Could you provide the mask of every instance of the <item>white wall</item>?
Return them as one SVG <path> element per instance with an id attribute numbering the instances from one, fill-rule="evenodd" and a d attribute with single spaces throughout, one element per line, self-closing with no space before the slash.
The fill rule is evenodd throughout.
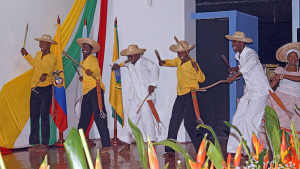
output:
<path id="1" fill-rule="evenodd" d="M 157 49 L 163 59 L 174 59 L 177 55 L 169 50 L 170 45 L 175 44 L 174 35 L 180 40 L 187 38 L 189 43 L 195 43 L 195 21 L 190 19 L 190 13 L 195 12 L 195 4 L 194 0 L 190 1 L 174 0 L 153 0 L 152 6 L 148 6 L 146 0 L 110 0 L 108 6 L 107 34 L 103 74 L 103 81 L 108 90 L 110 83 L 110 76 L 111 70 L 108 64 L 112 62 L 113 42 L 113 31 L 114 19 L 116 16 L 118 21 L 119 41 L 119 46 L 120 50 L 127 48 L 129 44 L 136 44 L 141 48 L 146 48 L 147 50 L 144 56 L 158 64 L 158 61 L 153 51 Z M 164 67 L 160 67 L 160 75 L 158 83 L 158 87 L 155 91 L 157 95 L 156 107 L 161 119 L 167 130 L 163 130 L 161 136 L 159 136 L 159 141 L 167 138 L 168 127 L 174 101 L 177 95 L 176 91 L 177 85 L 176 68 Z M 130 76 L 126 67 L 121 69 L 122 78 L 123 100 L 126 122 L 127 120 L 127 114 L 129 103 L 128 98 L 128 94 L 130 82 Z M 183 142 L 189 139 L 183 127 L 181 127 L 178 137 L 178 140 Z M 109 92 L 105 92 L 105 102 L 109 116 L 111 117 L 111 112 L 110 105 L 108 100 L 109 96 Z M 113 137 L 113 121 L 112 117 L 109 121 L 109 126 L 111 137 Z M 118 136 L 121 136 L 122 132 L 120 124 L 118 127 Z M 195 57 L 195 53 L 191 54 Z"/>
<path id="2" fill-rule="evenodd" d="M 53 38 L 56 31 L 56 27 L 54 27 L 56 23 L 57 15 L 60 15 L 61 23 L 63 22 L 74 2 L 74 0 L 53 0 L 49 1 L 43 0 L 28 0 L 24 1 L 16 0 L 11 0 L 7 1 L 3 0 L 0 3 L 0 36 L 1 34 L 0 43 L 1 58 L 0 67 L 0 89 L 7 82 L 12 79 L 23 73 L 31 68 L 31 67 L 23 57 L 20 53 L 20 50 L 23 46 L 26 24 L 29 24 L 26 46 L 27 51 L 34 56 L 36 52 L 40 50 L 38 44 L 38 42 L 33 39 L 36 38 L 40 38 L 44 34 L 50 34 Z"/>
<path id="3" fill-rule="evenodd" d="M 110 69 L 109 63 L 112 61 L 114 28 L 114 17 L 118 18 L 119 44 L 120 50 L 127 48 L 129 44 L 138 44 L 139 47 L 147 49 L 144 56 L 158 64 L 154 51 L 156 48 L 160 53 L 162 59 L 172 59 L 176 57 L 176 53 L 169 51 L 169 46 L 175 44 L 174 35 L 180 40 L 185 39 L 191 44 L 196 43 L 195 34 L 195 21 L 190 19 L 190 13 L 195 11 L 195 4 L 194 0 L 183 1 L 181 0 L 152 0 L 152 6 L 147 6 L 147 0 L 108 0 L 108 11 L 106 45 L 103 73 L 103 81 L 106 87 L 105 99 L 105 103 L 108 114 L 109 129 L 111 137 L 113 137 L 113 119 L 111 116 L 111 107 L 109 103 Z M 75 0 L 53 0 L 49 1 L 43 0 L 31 0 L 23 1 L 15 0 L 3 1 L 0 2 L 0 21 L 1 25 L 0 30 L 0 49 L 1 53 L 0 72 L 0 88 L 4 84 L 31 68 L 29 64 L 24 60 L 19 51 L 23 44 L 26 23 L 29 23 L 29 28 L 26 46 L 27 51 L 34 55 L 39 49 L 38 42 L 33 39 L 40 36 L 45 33 L 54 36 L 57 27 L 55 27 L 57 15 L 60 15 L 61 23 L 63 22 Z M 176 90 L 177 85 L 176 68 L 164 67 L 160 67 L 160 77 L 158 82 L 156 107 L 162 121 L 166 128 L 159 137 L 159 140 L 166 139 L 167 135 L 169 122 L 174 101 L 177 95 Z M 65 139 L 71 127 L 77 127 L 78 120 L 74 113 L 74 102 L 75 92 L 72 91 L 75 87 L 74 79 L 67 90 L 68 128 L 64 134 Z M 128 97 L 128 93 L 130 82 L 130 77 L 126 68 L 121 68 L 122 76 L 123 99 L 126 122 L 127 120 L 127 112 L 129 104 Z M 92 39 L 97 40 L 99 23 L 100 0 L 98 0 L 94 21 L 90 36 Z M 182 142 L 190 140 L 182 126 L 177 139 Z M 90 138 L 99 138 L 98 132 L 94 125 L 91 131 Z M 122 130 L 118 123 L 118 136 L 121 136 Z M 195 59 L 195 50 L 190 53 Z"/>

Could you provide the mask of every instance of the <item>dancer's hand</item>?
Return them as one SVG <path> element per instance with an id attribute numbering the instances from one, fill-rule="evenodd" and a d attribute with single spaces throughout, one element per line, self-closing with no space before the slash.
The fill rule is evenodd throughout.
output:
<path id="1" fill-rule="evenodd" d="M 28 53 L 25 48 L 21 48 L 21 51 L 20 51 L 23 56 L 27 56 L 28 54 Z"/>
<path id="2" fill-rule="evenodd" d="M 159 65 L 162 66 L 163 66 L 164 63 L 165 65 L 165 60 L 161 60 L 160 62 L 159 60 Z"/>
<path id="3" fill-rule="evenodd" d="M 88 69 L 84 72 L 89 76 L 92 76 L 92 72 L 93 73 L 90 69 Z"/>
<path id="4" fill-rule="evenodd" d="M 44 82 L 45 81 L 48 74 L 45 74 L 45 73 L 41 75 L 40 80 L 42 82 Z"/>
<path id="5" fill-rule="evenodd" d="M 114 65 L 112 67 L 113 70 L 119 70 L 120 66 L 118 64 L 114 63 Z"/>
<path id="6" fill-rule="evenodd" d="M 148 90 L 150 95 L 154 92 L 155 86 L 149 85 Z"/>

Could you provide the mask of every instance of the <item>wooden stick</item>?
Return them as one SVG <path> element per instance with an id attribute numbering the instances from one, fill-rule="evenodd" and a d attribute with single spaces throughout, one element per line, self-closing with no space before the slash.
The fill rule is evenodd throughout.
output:
<path id="1" fill-rule="evenodd" d="M 136 113 L 137 114 L 138 114 L 142 107 L 144 103 L 150 95 L 150 92 L 143 101 L 138 110 Z"/>
<path id="2" fill-rule="evenodd" d="M 61 53 L 63 54 L 69 58 L 76 64 L 80 67 L 84 69 L 86 72 L 86 69 L 75 60 L 64 51 Z"/>
<path id="3" fill-rule="evenodd" d="M 160 56 L 157 50 L 155 48 L 155 53 L 160 63 L 162 61 Z"/>
<path id="4" fill-rule="evenodd" d="M 87 70 L 75 60 L 64 51 L 61 53 L 69 58 L 76 64 L 83 69 L 84 69 L 85 72 Z M 95 80 L 96 78 L 96 77 L 92 75 L 91 75 Z"/>
<path id="5" fill-rule="evenodd" d="M 25 47 L 27 37 L 28 29 L 28 22 L 27 24 L 25 34 L 23 47 L 24 49 Z"/>
<path id="6" fill-rule="evenodd" d="M 74 64 L 74 62 L 72 62 L 72 64 L 78 75 L 81 76 L 78 70 Z"/>
<path id="7" fill-rule="evenodd" d="M 195 91 L 207 91 L 205 90 L 213 87 L 221 83 L 225 83 L 227 81 L 225 80 L 221 80 L 209 86 L 201 88 L 195 89 Z M 240 77 L 239 77 L 234 80 L 236 80 L 240 79 Z"/>
<path id="8" fill-rule="evenodd" d="M 174 36 L 175 41 L 180 45 L 181 45 L 186 52 L 189 58 L 189 60 L 192 60 L 188 52 L 185 48 L 177 38 L 178 37 Z"/>
<path id="9" fill-rule="evenodd" d="M 222 54 L 222 58 L 226 65 L 229 71 L 230 69 L 231 71 L 231 66 L 230 66 L 228 61 L 226 57 L 223 55 Z"/>
<path id="10" fill-rule="evenodd" d="M 38 94 L 40 93 L 34 89 L 38 86 L 37 85 L 42 81 L 40 80 L 39 80 L 34 87 L 33 89 L 32 87 L 32 91 L 36 92 Z"/>

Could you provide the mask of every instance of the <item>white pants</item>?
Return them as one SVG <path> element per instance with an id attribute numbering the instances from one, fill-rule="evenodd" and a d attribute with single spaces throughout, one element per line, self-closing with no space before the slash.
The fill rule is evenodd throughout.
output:
<path id="1" fill-rule="evenodd" d="M 264 110 L 267 104 L 268 99 L 269 95 L 261 95 L 263 96 L 259 96 L 252 98 L 248 98 L 244 96 L 241 98 L 237 108 L 237 110 L 232 120 L 232 124 L 236 126 L 240 131 L 244 139 L 247 140 L 247 144 L 251 152 L 255 152 L 253 151 L 252 136 L 252 132 L 254 132 L 257 136 L 260 129 L 260 127 L 261 121 L 265 111 Z M 237 149 L 241 139 L 240 140 L 240 135 L 233 129 L 231 129 L 228 141 L 227 148 L 227 152 L 230 153 L 235 153 Z M 244 150 L 241 152 L 245 155 L 247 155 L 246 151 Z"/>
<path id="2" fill-rule="evenodd" d="M 137 125 L 139 122 L 141 118 L 142 122 L 142 126 L 143 130 L 140 132 L 144 133 L 144 141 L 146 141 L 145 139 L 147 135 L 148 134 L 151 141 L 157 142 L 158 138 L 156 136 L 155 126 L 156 126 L 152 112 L 149 105 L 147 101 L 145 101 L 139 113 L 137 115 L 136 113 L 138 110 L 142 102 L 141 100 L 131 100 L 128 113 L 128 116 L 135 125 Z M 125 129 L 123 132 L 123 134 L 119 139 L 124 142 L 130 144 L 131 142 L 135 142 L 134 140 L 134 136 L 131 129 L 129 125 L 129 123 L 125 123 Z M 152 101 L 154 105 L 155 103 L 155 99 L 153 99 Z"/>

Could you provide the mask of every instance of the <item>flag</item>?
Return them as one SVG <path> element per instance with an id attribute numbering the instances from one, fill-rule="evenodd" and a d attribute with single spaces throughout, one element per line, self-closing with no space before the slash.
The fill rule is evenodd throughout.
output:
<path id="1" fill-rule="evenodd" d="M 67 110 L 66 103 L 65 82 L 64 73 L 62 57 L 61 38 L 61 31 L 60 24 L 57 24 L 57 30 L 56 35 L 54 39 L 57 43 L 58 44 L 54 46 L 52 53 L 56 56 L 57 62 L 53 73 L 54 79 L 53 95 L 52 104 L 50 109 L 50 113 L 56 125 L 60 131 L 61 132 L 62 132 L 67 129 Z"/>
<path id="2" fill-rule="evenodd" d="M 111 76 L 110 91 L 109 101 L 112 107 L 112 115 L 114 118 L 114 113 L 116 110 L 117 118 L 117 119 L 122 126 L 123 128 L 124 124 L 124 119 L 123 108 L 122 99 L 121 82 L 121 78 L 120 69 L 118 70 L 114 70 L 111 72 Z M 119 52 L 118 35 L 117 26 L 115 23 L 114 30 L 114 45 L 112 62 L 115 62 L 118 58 L 119 60 Z"/>
<path id="3" fill-rule="evenodd" d="M 99 63 L 100 70 L 101 76 L 103 71 L 103 66 L 105 50 L 105 45 L 107 21 L 107 14 L 108 0 L 101 0 L 100 12 L 99 29 L 98 37 L 98 41 L 100 48 L 100 49 L 97 54 L 98 61 Z"/>
<path id="4" fill-rule="evenodd" d="M 81 110 L 82 101 L 83 95 L 82 82 L 79 81 L 78 78 L 80 76 L 76 75 L 74 77 L 76 81 L 77 85 L 76 90 L 75 102 L 74 111 L 78 118 L 78 119 L 80 118 Z M 82 38 L 87 38 L 87 26 L 88 25 L 84 24 L 82 35 Z M 83 58 L 83 54 L 81 50 L 80 55 L 80 62 Z M 79 67 L 77 67 L 77 71 L 80 72 L 81 72 L 81 68 Z"/>

